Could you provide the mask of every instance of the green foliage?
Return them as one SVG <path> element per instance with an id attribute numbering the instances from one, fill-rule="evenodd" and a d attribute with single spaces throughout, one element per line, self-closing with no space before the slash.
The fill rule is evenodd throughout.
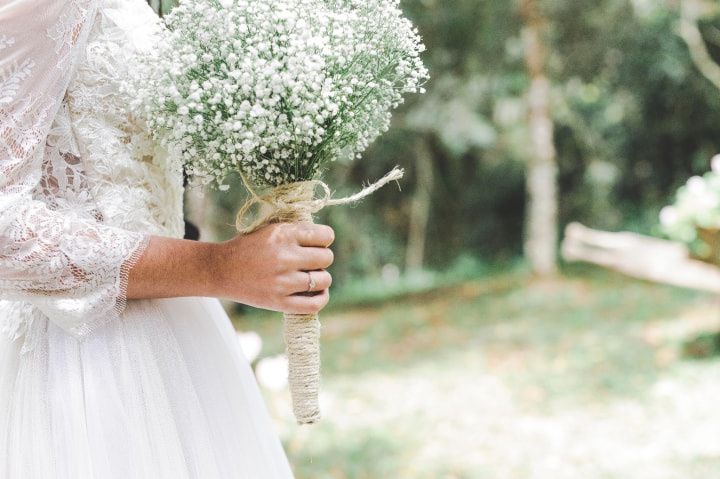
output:
<path id="1" fill-rule="evenodd" d="M 550 31 L 547 40 L 551 57 L 549 68 L 553 87 L 553 107 L 560 174 L 562 223 L 578 220 L 600 227 L 623 228 L 647 216 L 654 217 L 685 178 L 708 169 L 709 158 L 720 149 L 720 94 L 696 69 L 682 40 L 675 34 L 677 11 L 659 2 L 651 9 L 639 9 L 636 2 L 621 0 L 545 2 Z M 456 48 L 451 56 L 438 52 L 430 60 L 434 80 L 427 98 L 420 99 L 405 118 L 404 127 L 416 128 L 415 114 L 435 111 L 438 127 L 421 129 L 417 134 L 433 136 L 435 167 L 441 183 L 435 192 L 428 258 L 432 264 L 445 263 L 461 251 L 473 250 L 489 256 L 518 253 L 525 205 L 522 163 L 527 156 L 524 95 L 526 80 L 520 58 L 519 21 L 512 2 L 453 2 L 456 17 L 479 18 L 464 44 L 440 42 L 443 48 Z M 432 53 L 437 38 L 454 38 L 464 26 L 463 22 L 444 24 L 448 36 L 433 34 L 427 42 Z M 463 66 L 446 74 L 440 57 L 450 57 Z M 469 124 L 473 126 L 464 143 L 456 138 Z M 456 112 L 458 125 L 448 120 L 448 109 Z M 422 28 L 437 29 L 440 21 Z"/>
<path id="2" fill-rule="evenodd" d="M 563 74 L 575 69 L 575 75 L 565 85 L 564 107 L 560 109 L 558 145 L 562 157 L 564 197 L 571 216 L 607 227 L 620 227 L 627 218 L 627 212 L 642 207 L 658 210 L 667 201 L 678 184 L 694 173 L 707 170 L 710 157 L 718 151 L 718 127 L 720 120 L 720 96 L 713 86 L 697 72 L 682 41 L 674 33 L 676 13 L 668 8 L 658 8 L 641 17 L 627 2 L 598 2 L 593 30 L 571 33 L 559 38 L 556 54 L 564 59 Z M 589 37 L 596 45 L 582 41 L 579 37 Z M 606 174 L 596 175 L 598 163 Z M 576 159 L 572 163 L 566 160 L 568 153 Z M 573 88 L 573 82 L 580 82 L 581 88 Z"/>

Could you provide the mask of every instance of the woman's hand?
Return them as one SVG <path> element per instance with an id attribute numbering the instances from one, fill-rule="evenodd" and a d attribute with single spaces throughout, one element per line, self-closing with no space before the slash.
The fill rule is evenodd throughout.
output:
<path id="1" fill-rule="evenodd" d="M 334 231 L 329 226 L 307 223 L 281 224 L 270 225 L 250 234 L 237 236 L 231 240 L 219 244 L 214 259 L 214 270 L 218 276 L 213 280 L 219 296 L 260 308 L 288 313 L 308 314 L 318 312 L 326 306 L 329 300 L 329 289 L 333 279 L 326 270 L 333 262 L 334 256 L 329 247 L 334 240 Z M 308 291 L 311 274 L 316 286 Z"/>
<path id="2" fill-rule="evenodd" d="M 308 314 L 318 312 L 328 303 L 332 277 L 324 270 L 333 263 L 333 254 L 329 247 L 335 238 L 331 227 L 306 223 L 292 224 L 274 224 L 247 235 L 241 235 L 222 243 L 195 241 L 152 235 L 146 249 L 137 262 L 129 271 L 126 295 L 128 299 L 142 299 L 199 296 L 223 298 L 266 309 L 290 313 Z M 315 286 L 308 294 L 310 272 Z"/>

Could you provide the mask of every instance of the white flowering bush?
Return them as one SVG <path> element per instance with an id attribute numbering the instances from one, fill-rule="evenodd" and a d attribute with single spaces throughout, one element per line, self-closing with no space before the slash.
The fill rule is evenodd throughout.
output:
<path id="1" fill-rule="evenodd" d="M 135 107 L 153 132 L 164 144 L 180 150 L 187 172 L 204 183 L 227 189 L 223 182 L 229 173 L 239 171 L 257 186 L 273 186 L 313 179 L 328 161 L 358 157 L 390 124 L 391 111 L 403 102 L 403 94 L 421 92 L 428 73 L 419 56 L 424 49 L 415 27 L 403 15 L 396 0 L 182 0 L 165 19 L 169 31 L 157 49 L 141 59 L 129 87 L 136 97 Z"/>
<path id="2" fill-rule="evenodd" d="M 700 230 L 720 230 L 720 154 L 712 159 L 712 170 L 701 177 L 697 176 L 690 178 L 686 184 L 678 190 L 674 204 L 663 208 L 660 214 L 660 221 L 663 232 L 672 239 L 689 245 L 694 251 L 699 252 L 708 246 L 702 244 L 703 240 L 699 234 Z"/>

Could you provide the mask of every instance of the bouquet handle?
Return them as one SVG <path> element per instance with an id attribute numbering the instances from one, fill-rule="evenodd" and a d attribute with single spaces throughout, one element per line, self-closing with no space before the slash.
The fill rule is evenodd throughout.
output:
<path id="1" fill-rule="evenodd" d="M 320 420 L 319 396 L 320 378 L 320 323 L 318 314 L 297 314 L 285 313 L 283 330 L 288 360 L 288 382 L 291 394 L 294 414 L 298 424 L 314 424 Z"/>
<path id="2" fill-rule="evenodd" d="M 312 424 L 318 422 L 320 418 L 319 398 L 320 378 L 320 334 L 321 326 L 318 314 L 300 314 L 284 313 L 283 333 L 288 361 L 288 383 L 291 395 L 294 414 L 298 424 Z M 300 210 L 298 214 L 298 221 L 313 222 L 311 212 Z"/>
<path id="3" fill-rule="evenodd" d="M 361 191 L 349 197 L 337 199 L 332 198 L 329 187 L 319 180 L 292 183 L 276 187 L 266 195 L 259 196 L 244 176 L 242 177 L 251 197 L 240 210 L 237 216 L 237 228 L 240 233 L 247 234 L 271 223 L 284 222 L 296 223 L 301 222 L 313 222 L 312 215 L 327 206 L 350 204 L 365 198 L 389 182 L 399 180 L 403 175 L 403 170 L 396 168 L 376 182 L 366 187 Z M 294 415 L 299 424 L 314 424 L 320 420 L 319 396 L 320 380 L 320 333 L 321 327 L 318 314 L 302 314 L 284 313 L 283 333 L 288 361 L 288 382 L 292 398 Z M 250 225 L 246 224 L 251 208 L 257 204 L 261 205 L 260 215 Z M 315 190 L 319 185 L 325 192 L 325 197 L 315 200 Z"/>

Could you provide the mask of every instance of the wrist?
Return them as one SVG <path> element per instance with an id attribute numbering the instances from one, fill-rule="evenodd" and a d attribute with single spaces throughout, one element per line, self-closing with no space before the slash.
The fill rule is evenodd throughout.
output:
<path id="1" fill-rule="evenodd" d="M 228 255 L 227 247 L 226 243 L 198 242 L 198 250 L 197 259 L 199 267 L 195 271 L 202 271 L 202 276 L 199 280 L 202 293 L 201 296 L 222 298 L 226 297 L 226 270 Z"/>

